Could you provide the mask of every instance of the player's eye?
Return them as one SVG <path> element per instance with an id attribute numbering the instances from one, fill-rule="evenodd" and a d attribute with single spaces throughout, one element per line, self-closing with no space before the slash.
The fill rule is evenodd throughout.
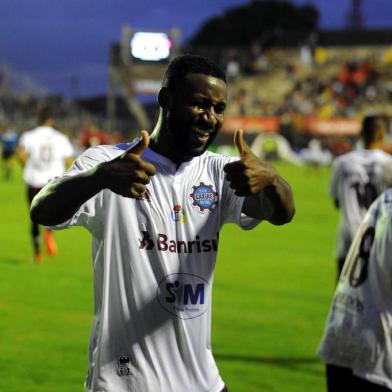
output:
<path id="1" fill-rule="evenodd" d="M 198 106 L 196 107 L 203 109 L 207 109 L 209 107 L 209 103 L 205 101 L 195 101 L 194 104 L 194 106 Z"/>
<path id="2" fill-rule="evenodd" d="M 223 114 L 226 108 L 226 105 L 222 104 L 215 106 L 214 109 L 217 114 Z"/>

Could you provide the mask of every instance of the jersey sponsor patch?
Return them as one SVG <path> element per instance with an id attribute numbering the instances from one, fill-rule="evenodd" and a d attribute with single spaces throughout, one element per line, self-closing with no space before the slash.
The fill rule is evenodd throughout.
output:
<path id="1" fill-rule="evenodd" d="M 170 215 L 171 219 L 175 222 L 178 222 L 183 224 L 187 223 L 187 218 L 183 210 L 181 205 L 177 204 L 176 203 L 173 207 L 173 208 Z"/>
<path id="2" fill-rule="evenodd" d="M 202 239 L 198 234 L 193 241 L 187 241 L 183 240 L 171 239 L 165 233 L 158 233 L 154 239 L 148 231 L 141 231 L 143 237 L 138 239 L 139 243 L 139 249 L 149 251 L 154 249 L 161 252 L 178 253 L 202 253 L 217 252 L 219 239 L 219 233 L 216 234 L 216 238 L 208 239 Z"/>
<path id="3" fill-rule="evenodd" d="M 209 283 L 208 281 L 197 275 L 185 273 L 174 273 L 176 274 L 171 274 L 162 279 L 157 288 L 157 300 L 164 310 L 173 315 L 181 319 L 191 319 L 202 316 L 206 310 L 206 296 Z"/>
<path id="4" fill-rule="evenodd" d="M 218 193 L 214 189 L 212 185 L 207 185 L 202 182 L 198 185 L 193 187 L 193 191 L 190 195 L 193 201 L 192 205 L 199 208 L 200 212 L 204 212 L 206 210 L 212 211 L 218 203 Z"/>

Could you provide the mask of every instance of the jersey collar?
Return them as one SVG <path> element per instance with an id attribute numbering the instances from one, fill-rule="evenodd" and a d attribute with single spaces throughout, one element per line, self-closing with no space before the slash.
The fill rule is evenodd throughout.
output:
<path id="1" fill-rule="evenodd" d="M 197 163 L 202 156 L 204 156 L 205 152 L 202 155 L 195 157 L 188 161 L 182 163 L 178 165 L 165 156 L 158 153 L 154 151 L 150 148 L 146 148 L 142 156 L 142 158 L 147 160 L 153 163 L 159 164 L 167 168 L 170 172 L 174 172 L 179 171 L 192 166 Z"/>

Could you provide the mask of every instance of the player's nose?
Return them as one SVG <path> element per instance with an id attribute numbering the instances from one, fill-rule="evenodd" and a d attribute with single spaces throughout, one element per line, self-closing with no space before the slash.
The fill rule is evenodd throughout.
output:
<path id="1" fill-rule="evenodd" d="M 210 107 L 205 109 L 202 117 L 204 122 L 209 125 L 209 126 L 214 127 L 217 125 L 218 121 L 217 116 L 216 114 L 213 106 Z"/>

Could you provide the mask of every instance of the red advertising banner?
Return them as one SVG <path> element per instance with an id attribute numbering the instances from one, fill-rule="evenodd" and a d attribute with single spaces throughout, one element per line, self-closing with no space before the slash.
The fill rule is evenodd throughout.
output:
<path id="1" fill-rule="evenodd" d="M 233 133 L 239 129 L 243 129 L 248 132 L 253 132 L 257 133 L 262 132 L 271 132 L 275 133 L 279 131 L 280 121 L 278 117 L 274 116 L 235 116 L 226 116 L 224 122 L 222 131 L 228 133 Z"/>
<path id="2" fill-rule="evenodd" d="M 342 118 L 338 117 L 329 119 L 321 119 L 310 117 L 304 121 L 304 130 L 315 135 L 324 136 L 354 136 L 358 135 L 361 129 L 361 120 L 354 118 Z M 249 133 L 269 132 L 274 133 L 278 132 L 280 127 L 280 119 L 276 116 L 227 116 L 224 121 L 222 131 L 226 133 L 233 133 L 238 129 L 243 129 Z"/>
<path id="3" fill-rule="evenodd" d="M 361 129 L 361 121 L 357 119 L 349 118 L 336 118 L 328 119 L 324 120 L 315 118 L 308 118 L 306 121 L 306 130 L 311 133 L 322 136 L 354 136 L 358 135 Z"/>

